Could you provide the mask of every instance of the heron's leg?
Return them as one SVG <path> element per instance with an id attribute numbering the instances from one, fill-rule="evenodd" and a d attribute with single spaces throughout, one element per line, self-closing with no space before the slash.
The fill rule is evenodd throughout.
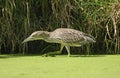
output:
<path id="1" fill-rule="evenodd" d="M 47 54 L 50 54 L 48 55 L 53 54 L 61 54 L 64 47 L 65 46 L 61 44 L 60 50 L 58 51 L 52 52 Z"/>
<path id="2" fill-rule="evenodd" d="M 61 47 L 59 52 L 62 53 L 62 51 L 64 47 L 65 46 L 61 44 Z"/>
<path id="3" fill-rule="evenodd" d="M 51 52 L 44 54 L 43 56 L 53 55 L 57 54 L 61 54 L 64 47 L 65 46 L 61 44 L 60 50 L 59 51 Z"/>
<path id="4" fill-rule="evenodd" d="M 70 55 L 70 46 L 65 46 L 67 50 L 68 54 L 68 58 Z"/>

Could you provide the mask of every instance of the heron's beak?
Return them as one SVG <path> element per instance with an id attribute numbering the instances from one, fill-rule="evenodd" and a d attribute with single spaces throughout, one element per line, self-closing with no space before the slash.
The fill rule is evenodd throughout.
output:
<path id="1" fill-rule="evenodd" d="M 32 41 L 32 39 L 33 38 L 29 37 L 25 39 L 22 43 L 29 42 L 27 41 Z"/>

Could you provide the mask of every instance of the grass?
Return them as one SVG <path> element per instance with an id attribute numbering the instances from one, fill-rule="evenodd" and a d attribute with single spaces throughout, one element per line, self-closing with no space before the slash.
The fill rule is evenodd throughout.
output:
<path id="1" fill-rule="evenodd" d="M 120 78 L 120 55 L 112 55 L 90 56 L 77 56 L 67 57 L 67 55 L 62 55 L 54 57 L 50 57 L 32 56 L 16 56 L 4 55 L 0 55 L 0 77 L 3 78 Z"/>

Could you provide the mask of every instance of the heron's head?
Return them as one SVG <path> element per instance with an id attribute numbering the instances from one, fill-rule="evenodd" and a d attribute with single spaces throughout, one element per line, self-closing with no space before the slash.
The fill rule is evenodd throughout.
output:
<path id="1" fill-rule="evenodd" d="M 49 32 L 45 31 L 36 31 L 34 32 L 27 38 L 21 43 L 24 43 L 30 41 L 39 40 L 43 40 L 49 36 Z"/>

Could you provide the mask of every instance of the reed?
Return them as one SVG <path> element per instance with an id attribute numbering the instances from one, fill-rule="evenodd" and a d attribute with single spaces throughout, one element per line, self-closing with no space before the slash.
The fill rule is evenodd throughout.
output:
<path id="1" fill-rule="evenodd" d="M 93 44 L 86 46 L 82 46 L 82 48 L 72 48 L 73 52 L 77 53 L 79 50 L 83 54 L 119 54 L 120 52 L 120 5 L 120 1 L 118 0 L 68 0 L 18 0 L 0 0 L 0 52 L 1 54 L 6 53 L 11 53 L 9 54 L 18 53 L 23 53 L 23 54 L 31 52 L 31 53 L 35 52 L 37 53 L 45 51 L 45 52 L 50 51 L 57 50 L 55 49 L 60 47 L 56 44 L 53 44 L 58 46 L 50 46 L 51 44 L 46 43 L 42 41 L 40 41 L 41 45 L 37 41 L 34 43 L 32 42 L 24 44 L 20 43 L 34 31 L 39 30 L 43 30 L 52 31 L 57 28 L 64 27 L 68 28 L 72 28 L 91 34 L 95 37 L 97 42 Z M 40 48 L 35 51 L 35 47 Z"/>

